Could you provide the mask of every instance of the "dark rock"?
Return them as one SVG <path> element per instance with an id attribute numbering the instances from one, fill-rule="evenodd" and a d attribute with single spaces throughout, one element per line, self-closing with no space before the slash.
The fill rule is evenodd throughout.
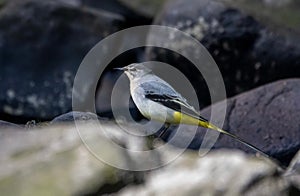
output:
<path id="1" fill-rule="evenodd" d="M 227 104 L 226 117 L 224 123 L 223 129 L 239 136 L 248 142 L 259 148 L 272 157 L 278 159 L 282 164 L 287 165 L 300 148 L 300 133 L 299 129 L 300 115 L 300 104 L 298 100 L 300 99 L 300 79 L 292 79 L 288 80 L 283 80 L 269 84 L 231 98 L 227 100 Z M 241 149 L 247 152 L 253 152 L 252 150 L 228 136 L 221 134 L 219 138 L 215 143 L 214 148 L 236 148 Z M 189 146 L 189 148 L 196 149 L 200 148 L 206 129 L 199 128 L 194 139 Z M 183 142 L 183 138 L 192 133 L 188 130 L 194 127 L 186 126 L 186 131 L 182 133 L 179 140 L 173 141 L 173 145 L 184 146 Z M 224 102 L 220 102 L 213 105 L 218 113 L 222 114 L 224 110 Z M 211 106 L 201 111 L 201 114 L 208 119 L 210 118 Z M 212 120 L 217 124 L 223 124 L 219 116 Z M 174 133 L 170 133 L 168 140 L 171 139 Z"/>
<path id="2" fill-rule="evenodd" d="M 228 96 L 232 96 L 261 85 L 280 79 L 300 76 L 300 50 L 299 21 L 292 24 L 292 21 L 299 19 L 299 12 L 296 12 L 295 6 L 299 8 L 297 1 L 288 1 L 293 4 L 285 8 L 285 4 L 279 5 L 275 10 L 274 6 L 267 5 L 263 5 L 246 1 L 239 1 L 193 0 L 189 1 L 181 0 L 177 0 L 168 2 L 161 14 L 157 18 L 155 24 L 159 24 L 177 28 L 191 35 L 204 45 L 213 57 L 217 64 L 223 76 Z M 148 60 L 160 60 L 171 64 L 178 68 L 187 75 L 190 80 L 195 83 L 196 90 L 203 105 L 209 105 L 209 93 L 201 75 L 196 72 L 191 68 L 193 65 L 183 57 L 163 49 L 148 49 L 147 56 Z M 293 17 L 287 18 L 280 23 L 275 20 L 284 16 L 283 10 L 289 10 L 284 13 L 293 13 Z M 182 50 L 186 50 L 189 46 L 185 44 L 181 44 L 179 39 L 178 45 Z M 271 13 L 269 17 L 262 17 L 261 9 L 265 9 L 267 13 Z M 290 24 L 286 28 L 286 22 Z M 256 8 L 252 7 L 256 4 Z M 155 36 L 159 39 L 159 35 Z"/>
<path id="3" fill-rule="evenodd" d="M 58 115 L 71 110 L 72 85 L 77 69 L 86 53 L 99 41 L 106 36 L 123 28 L 124 20 L 122 16 L 105 11 L 97 11 L 68 4 L 60 3 L 63 1 L 46 1 L 33 0 L 19 1 L 8 1 L 0 11 L 0 62 L 1 66 L 0 77 L 0 117 L 5 120 L 24 122 L 32 119 L 43 120 L 48 120 Z"/>
<path id="4" fill-rule="evenodd" d="M 154 0 L 150 1 L 146 0 L 118 0 L 122 3 L 126 5 L 137 12 L 138 13 L 140 13 L 148 17 L 154 18 L 158 13 L 164 4 L 167 0 Z"/>
<path id="5" fill-rule="evenodd" d="M 102 10 L 106 10 L 110 12 L 119 14 L 123 16 L 125 18 L 126 26 L 131 27 L 131 26 L 144 25 L 151 24 L 151 23 L 153 19 L 152 17 L 137 11 L 137 10 L 132 9 L 122 2 L 123 1 L 117 0 L 103 0 L 99 1 L 89 0 L 80 0 L 82 1 L 82 5 Z"/>

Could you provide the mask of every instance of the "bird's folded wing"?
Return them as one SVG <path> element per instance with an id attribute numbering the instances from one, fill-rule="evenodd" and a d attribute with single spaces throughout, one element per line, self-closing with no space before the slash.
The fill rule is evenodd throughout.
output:
<path id="1" fill-rule="evenodd" d="M 207 120 L 200 116 L 199 112 L 194 109 L 194 107 L 188 104 L 185 98 L 184 98 L 169 85 L 167 83 L 163 83 L 154 81 L 155 82 L 148 83 L 144 83 L 140 85 L 144 90 L 145 98 L 149 99 L 153 101 L 163 105 L 176 111 L 178 111 L 198 119 L 207 122 Z"/>

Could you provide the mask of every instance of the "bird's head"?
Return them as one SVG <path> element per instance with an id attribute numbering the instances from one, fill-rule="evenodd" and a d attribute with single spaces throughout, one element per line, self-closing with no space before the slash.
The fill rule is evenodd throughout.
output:
<path id="1" fill-rule="evenodd" d="M 134 63 L 132 64 L 131 64 L 122 68 L 114 68 L 116 69 L 124 71 L 124 72 L 128 77 L 130 80 L 134 80 L 133 79 L 141 77 L 147 74 L 152 73 L 152 71 L 144 65 L 141 63 Z"/>

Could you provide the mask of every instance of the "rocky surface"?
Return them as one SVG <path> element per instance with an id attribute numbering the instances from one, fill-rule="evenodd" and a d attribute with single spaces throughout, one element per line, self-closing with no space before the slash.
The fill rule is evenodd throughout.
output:
<path id="1" fill-rule="evenodd" d="M 224 123 L 223 129 L 239 136 L 278 160 L 286 166 L 300 148 L 300 133 L 299 129 L 300 115 L 300 105 L 298 101 L 300 97 L 300 79 L 291 79 L 289 80 L 283 80 L 266 85 L 239 95 L 227 100 L 227 107 L 225 121 L 220 121 L 221 115 L 211 120 L 220 126 Z M 236 148 L 241 149 L 247 152 L 253 152 L 252 150 L 229 137 L 221 134 L 219 138 L 215 143 L 214 148 Z M 194 139 L 188 147 L 195 149 L 200 147 L 204 136 L 207 130 L 203 128 L 199 128 Z M 183 139 L 194 133 L 191 126 L 185 126 L 186 131 L 179 133 L 178 140 L 173 140 L 173 144 L 177 146 L 182 146 L 186 145 Z M 224 102 L 220 102 L 212 106 L 220 114 L 224 113 Z M 208 119 L 210 118 L 211 106 L 201 111 L 201 114 Z M 170 140 L 175 132 L 171 133 L 165 139 Z"/>
<path id="2" fill-rule="evenodd" d="M 261 85 L 284 78 L 299 77 L 300 70 L 300 61 L 299 12 L 295 11 L 299 8 L 299 3 L 295 0 L 288 3 L 277 4 L 272 1 L 255 1 L 207 0 L 192 0 L 188 1 L 182 0 L 175 0 L 167 3 L 160 15 L 156 19 L 155 24 L 159 24 L 177 28 L 193 36 L 207 48 L 219 67 L 224 79 L 228 95 L 232 96 Z M 197 81 L 197 91 L 203 105 L 209 105 L 209 95 L 204 81 L 199 83 L 201 76 L 191 68 L 191 63 L 181 56 L 162 49 L 149 49 L 147 56 L 149 60 L 160 60 L 171 64 L 177 67 L 186 74 L 191 81 Z M 166 42 L 166 47 L 176 44 L 183 51 L 187 51 L 191 46 L 174 39 L 172 42 L 172 34 L 170 34 L 171 42 Z M 160 35 L 155 35 L 153 39 L 159 40 Z M 262 8 L 265 12 L 260 12 Z"/>
<path id="3" fill-rule="evenodd" d="M 27 0 L 23 1 L 14 0 L 5 2 L 0 11 L 0 62 L 1 66 L 0 79 L 0 118 L 15 121 L 17 116 L 19 122 L 25 122 L 32 119 L 46 120 L 71 110 L 72 85 L 77 69 L 86 53 L 99 41 L 106 36 L 123 28 L 124 22 L 124 18 L 120 15 L 104 11 L 97 11 L 68 4 L 57 1 L 47 0 L 43 1 L 35 0 Z"/>
<path id="4" fill-rule="evenodd" d="M 187 151 L 182 154 L 178 154 L 178 149 L 170 146 L 163 151 L 156 147 L 152 150 L 152 157 L 146 156 L 137 157 L 135 153 L 139 151 L 145 154 L 148 149 L 145 138 L 137 137 L 127 133 L 116 124 L 105 121 L 97 121 L 102 124 L 101 128 L 94 122 L 90 121 L 86 123 L 79 123 L 75 126 L 66 124 L 37 127 L 26 131 L 13 129 L 0 130 L 0 190 L 3 195 L 98 195 L 106 194 L 121 195 L 197 195 L 201 194 L 208 195 L 222 194 L 233 195 L 286 195 L 299 194 L 300 188 L 299 182 L 291 179 L 288 175 L 273 162 L 265 158 L 250 156 L 238 151 L 220 150 L 212 152 L 201 158 L 197 151 Z M 159 167 L 153 170 L 141 171 L 124 170 L 107 163 L 113 161 L 125 168 L 134 165 L 145 166 L 151 166 L 154 162 L 160 164 L 166 162 L 172 154 L 181 155 L 163 167 Z M 296 156 L 288 171 L 294 171 L 299 160 Z M 130 124 L 124 124 L 125 128 L 132 129 Z M 78 130 L 82 130 L 81 135 L 84 141 L 78 135 Z M 115 148 L 115 145 L 121 146 L 122 148 Z M 124 148 L 128 150 L 124 153 Z"/>

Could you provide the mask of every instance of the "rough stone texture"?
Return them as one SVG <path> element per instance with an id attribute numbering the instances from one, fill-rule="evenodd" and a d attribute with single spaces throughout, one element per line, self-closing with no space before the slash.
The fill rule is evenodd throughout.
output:
<path id="1" fill-rule="evenodd" d="M 291 5 L 287 7 L 283 4 L 278 7 L 257 3 L 260 1 L 202 0 L 177 0 L 168 2 L 161 14 L 157 18 L 155 24 L 159 24 L 177 28 L 191 35 L 203 44 L 208 50 L 216 62 L 223 76 L 228 95 L 232 96 L 263 84 L 280 79 L 300 76 L 300 51 L 299 22 L 300 15 L 298 11 L 300 5 L 296 1 L 292 1 Z M 149 60 L 160 60 L 171 64 L 178 68 L 187 75 L 190 80 L 195 83 L 196 90 L 200 98 L 200 102 L 204 105 L 209 105 L 209 94 L 201 75 L 194 71 L 190 62 L 174 53 L 161 49 L 149 49 L 147 56 Z M 177 44 L 183 51 L 188 49 L 188 45 L 175 40 L 170 44 Z M 266 10 L 267 16 L 262 16 Z M 159 41 L 159 35 L 157 35 L 155 36 Z M 173 39 L 171 33 L 169 38 Z M 264 10 L 263 14 L 260 9 Z"/>
<path id="2" fill-rule="evenodd" d="M 266 85 L 231 98 L 227 100 L 227 104 L 226 117 L 224 123 L 223 129 L 239 136 L 278 160 L 283 164 L 287 165 L 300 148 L 300 129 L 299 125 L 300 119 L 300 104 L 298 100 L 300 99 L 300 79 L 291 79 L 289 80 L 283 80 Z M 213 148 L 236 148 L 241 149 L 247 152 L 253 152 L 252 150 L 229 137 L 221 134 Z M 199 148 L 206 131 L 204 128 L 199 128 L 195 137 L 189 147 L 195 149 Z M 184 146 L 182 138 L 192 133 L 189 129 L 194 128 L 190 126 L 186 126 L 186 131 L 181 133 L 180 140 L 173 141 L 173 145 Z M 224 103 L 220 102 L 213 105 L 221 115 L 224 110 Z M 211 106 L 201 111 L 201 114 L 208 119 L 210 118 Z M 175 132 L 170 132 L 166 139 L 170 140 Z M 222 124 L 218 118 L 212 120 L 217 124 Z"/>
<path id="3" fill-rule="evenodd" d="M 276 166 L 270 162 L 249 157 L 239 152 L 220 151 L 218 152 L 209 154 L 202 158 L 198 158 L 197 154 L 186 153 L 176 160 L 176 161 L 161 169 L 153 172 L 147 177 L 145 183 L 141 186 L 125 188 L 117 195 L 202 195 L 284 195 L 288 195 L 289 184 L 278 176 L 278 175 Z"/>
<path id="4" fill-rule="evenodd" d="M 79 7 L 57 1 L 47 0 L 43 1 L 35 0 L 29 0 L 21 1 L 17 0 L 7 1 L 0 11 L 0 62 L 1 66 L 0 77 L 0 115 L 5 120 L 16 120 L 16 116 L 21 117 L 17 120 L 25 122 L 33 118 L 38 119 L 51 119 L 56 116 L 71 110 L 72 85 L 77 69 L 86 53 L 99 41 L 106 36 L 123 28 L 124 20 L 123 16 L 104 11 L 97 11 L 86 8 Z"/>

